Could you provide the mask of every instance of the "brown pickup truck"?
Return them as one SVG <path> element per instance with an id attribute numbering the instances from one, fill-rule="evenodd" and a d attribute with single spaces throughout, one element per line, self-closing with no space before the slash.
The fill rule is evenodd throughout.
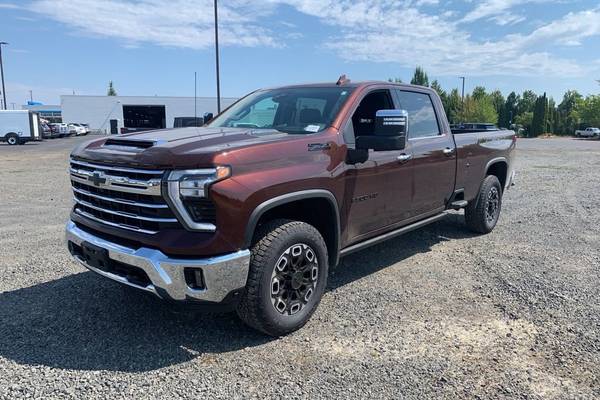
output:
<path id="1" fill-rule="evenodd" d="M 342 79 L 336 83 L 292 86 L 255 91 L 228 108 L 205 126 L 138 133 L 94 140 L 74 149 L 69 163 L 75 203 L 65 232 L 70 253 L 87 268 L 106 277 L 168 300 L 235 310 L 247 324 L 270 335 L 284 335 L 303 326 L 315 310 L 325 290 L 329 269 L 337 265 L 343 256 L 444 218 L 448 210 L 465 209 L 466 226 L 478 233 L 489 233 L 498 222 L 503 194 L 513 181 L 512 154 L 517 140 L 513 131 L 451 133 L 439 96 L 430 88 L 379 82 L 351 83 Z"/>

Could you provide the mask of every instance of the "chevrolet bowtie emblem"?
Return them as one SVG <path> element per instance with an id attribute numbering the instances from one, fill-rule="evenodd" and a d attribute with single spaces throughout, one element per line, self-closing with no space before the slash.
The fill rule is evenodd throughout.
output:
<path id="1" fill-rule="evenodd" d="M 106 183 L 106 178 L 105 178 L 103 173 L 98 172 L 94 172 L 93 175 L 88 177 L 88 180 L 92 182 L 94 185 L 98 187 Z"/>

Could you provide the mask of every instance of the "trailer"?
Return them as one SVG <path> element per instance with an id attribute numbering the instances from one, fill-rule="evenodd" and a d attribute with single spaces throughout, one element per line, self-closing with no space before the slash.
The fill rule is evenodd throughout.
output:
<path id="1" fill-rule="evenodd" d="M 0 113 L 0 141 L 6 142 L 10 145 L 24 144 L 29 141 L 42 141 L 42 128 L 39 116 L 37 113 L 27 110 L 2 110 Z"/>

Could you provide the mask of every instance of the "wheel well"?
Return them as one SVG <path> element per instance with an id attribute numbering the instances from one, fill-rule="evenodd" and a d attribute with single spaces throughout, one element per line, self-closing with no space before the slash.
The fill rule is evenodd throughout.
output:
<path id="1" fill-rule="evenodd" d="M 486 176 L 493 175 L 497 177 L 501 185 L 503 191 L 505 189 L 508 169 L 508 164 L 504 161 L 498 161 L 488 167 L 486 174 Z"/>
<path id="2" fill-rule="evenodd" d="M 287 219 L 305 222 L 316 228 L 322 235 L 327 247 L 330 265 L 334 267 L 338 259 L 338 238 L 339 232 L 337 211 L 328 199 L 324 198 L 310 198 L 293 201 L 279 205 L 269 209 L 260 216 L 253 233 L 256 233 L 259 227 L 269 221 L 276 219 Z"/>

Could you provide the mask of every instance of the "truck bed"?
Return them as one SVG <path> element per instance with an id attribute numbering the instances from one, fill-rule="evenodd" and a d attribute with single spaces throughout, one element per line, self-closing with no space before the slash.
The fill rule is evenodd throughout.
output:
<path id="1" fill-rule="evenodd" d="M 505 158 L 511 166 L 512 150 L 516 144 L 516 136 L 514 131 L 508 130 L 499 130 L 497 131 L 487 131 L 453 134 L 457 149 L 457 165 L 456 188 L 464 188 L 465 192 L 465 199 L 469 200 L 475 197 L 479 188 L 479 184 L 483 179 L 489 165 L 492 161 L 496 161 L 500 158 Z M 506 176 L 510 176 L 512 171 L 507 171 Z"/>

